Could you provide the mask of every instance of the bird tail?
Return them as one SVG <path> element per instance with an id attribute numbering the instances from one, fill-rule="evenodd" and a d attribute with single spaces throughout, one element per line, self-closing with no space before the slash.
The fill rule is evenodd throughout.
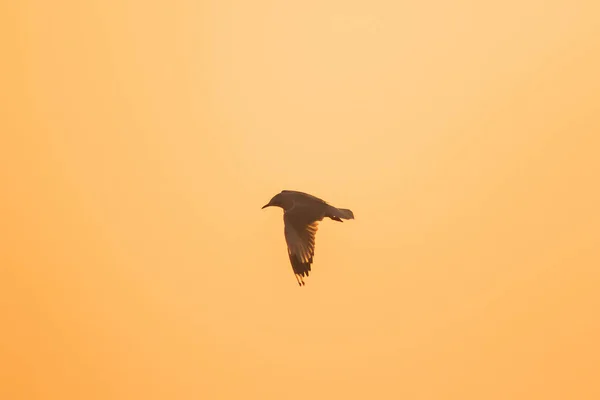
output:
<path id="1" fill-rule="evenodd" d="M 352 211 L 348 209 L 341 209 L 333 207 L 331 207 L 330 214 L 328 217 L 336 221 L 343 222 L 342 219 L 347 219 L 345 220 L 354 219 L 354 215 Z"/>

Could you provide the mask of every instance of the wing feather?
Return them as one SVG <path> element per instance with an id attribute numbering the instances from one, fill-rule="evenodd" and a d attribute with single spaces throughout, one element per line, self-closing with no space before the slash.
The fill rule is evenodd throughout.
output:
<path id="1" fill-rule="evenodd" d="M 290 261 L 295 274 L 301 277 L 308 276 L 310 271 L 313 260 L 315 248 L 315 236 L 318 229 L 318 221 L 312 221 L 304 216 L 300 213 L 284 213 L 284 230 Z"/>

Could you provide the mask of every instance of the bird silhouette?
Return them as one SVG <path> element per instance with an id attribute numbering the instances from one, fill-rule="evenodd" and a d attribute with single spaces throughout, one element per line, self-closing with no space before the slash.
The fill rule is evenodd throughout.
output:
<path id="1" fill-rule="evenodd" d="M 289 190 L 283 190 L 272 198 L 262 209 L 273 206 L 282 208 L 284 212 L 284 233 L 287 245 L 289 258 L 297 281 L 300 286 L 305 285 L 303 277 L 308 277 L 311 270 L 315 249 L 315 236 L 318 229 L 318 224 L 326 217 L 342 223 L 344 219 L 355 219 L 352 210 L 336 208 L 323 200 L 307 193 Z"/>

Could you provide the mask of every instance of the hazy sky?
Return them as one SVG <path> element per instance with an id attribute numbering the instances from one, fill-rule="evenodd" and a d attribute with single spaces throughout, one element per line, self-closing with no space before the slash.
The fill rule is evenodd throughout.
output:
<path id="1" fill-rule="evenodd" d="M 2 6 L 2 46 L 0 170 L 2 222 L 0 248 L 0 398 L 5 399 L 574 399 L 600 399 L 600 293 L 600 160 L 600 4 L 595 1 L 380 1 L 213 1 L 12 1 Z M 357 219 L 340 224 L 326 219 L 317 233 L 315 263 L 304 288 L 297 285 L 286 253 L 281 209 L 259 209 L 281 189 L 303 190 L 354 212 Z"/>

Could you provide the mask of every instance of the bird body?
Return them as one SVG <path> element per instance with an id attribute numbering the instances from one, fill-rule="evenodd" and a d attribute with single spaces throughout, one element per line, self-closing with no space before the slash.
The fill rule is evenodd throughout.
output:
<path id="1" fill-rule="evenodd" d="M 276 206 L 284 209 L 284 233 L 287 245 L 289 258 L 299 286 L 305 285 L 303 277 L 309 275 L 313 261 L 315 246 L 315 236 L 318 229 L 318 224 L 326 217 L 342 223 L 344 219 L 355 219 L 352 210 L 336 208 L 323 200 L 307 193 L 289 190 L 284 190 L 272 198 L 269 203 L 262 207 Z"/>

